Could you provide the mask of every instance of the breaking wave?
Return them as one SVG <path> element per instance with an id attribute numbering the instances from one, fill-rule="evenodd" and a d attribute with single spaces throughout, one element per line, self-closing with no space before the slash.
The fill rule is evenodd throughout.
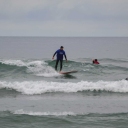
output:
<path id="1" fill-rule="evenodd" d="M 21 82 L 17 81 L 13 82 L 0 81 L 0 90 L 5 89 L 10 90 L 14 90 L 23 94 L 30 95 L 41 94 L 55 92 L 53 93 L 59 92 L 68 93 L 75 92 L 92 91 L 90 92 L 97 91 L 103 91 L 112 92 L 123 93 L 127 93 L 128 91 L 128 81 L 124 80 L 120 80 L 122 81 L 101 81 L 93 82 L 83 81 L 75 83 L 71 82 L 61 83 L 63 82 L 56 82 L 38 81 L 25 81 Z"/>

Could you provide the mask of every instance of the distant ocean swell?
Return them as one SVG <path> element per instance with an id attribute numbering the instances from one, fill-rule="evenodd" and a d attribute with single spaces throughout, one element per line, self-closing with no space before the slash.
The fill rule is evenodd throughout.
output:
<path id="1" fill-rule="evenodd" d="M 14 115 L 22 115 L 37 116 L 80 116 L 85 117 L 83 116 L 87 117 L 85 116 L 90 117 L 110 117 L 108 118 L 113 117 L 119 117 L 123 116 L 128 117 L 128 113 L 127 112 L 125 113 L 80 113 L 68 112 L 64 111 L 66 112 L 41 112 L 37 111 L 39 112 L 31 111 L 26 111 L 22 109 L 18 109 L 20 110 L 10 111 L 6 110 L 8 111 L 0 111 L 0 117 L 5 117 L 11 115 L 12 117 L 12 113 Z"/>
<path id="2" fill-rule="evenodd" d="M 21 82 L 17 81 L 13 82 L 0 81 L 0 91 L 4 91 L 2 90 L 4 89 L 8 91 L 14 91 L 22 93 L 22 94 L 31 95 L 40 94 L 49 93 L 53 92 L 52 93 L 60 92 L 65 93 L 70 93 L 75 92 L 73 93 L 89 91 L 91 92 L 95 91 L 99 92 L 109 92 L 124 93 L 128 93 L 128 81 L 126 80 L 122 80 L 120 81 L 101 81 L 93 82 L 83 81 L 75 83 L 71 82 L 56 82 L 38 81 L 25 81 Z"/>

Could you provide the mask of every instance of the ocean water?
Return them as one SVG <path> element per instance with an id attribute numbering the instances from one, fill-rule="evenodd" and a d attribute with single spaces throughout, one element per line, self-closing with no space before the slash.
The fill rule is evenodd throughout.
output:
<path id="1" fill-rule="evenodd" d="M 105 38 L 95 37 L 28 37 L 0 37 L 0 127 L 3 128 L 43 128 L 128 128 L 128 81 L 124 79 L 128 77 L 128 37 L 107 37 Z M 69 62 L 63 61 L 63 71 L 77 70 L 77 73 L 66 75 L 62 75 L 54 70 L 55 60 L 51 60 L 54 53 L 62 45 L 63 45 Z M 96 58 L 100 61 L 100 65 L 96 65 L 92 64 L 92 60 Z"/>

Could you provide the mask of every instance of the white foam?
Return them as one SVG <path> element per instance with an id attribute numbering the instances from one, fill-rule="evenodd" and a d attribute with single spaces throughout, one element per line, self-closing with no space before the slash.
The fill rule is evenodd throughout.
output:
<path id="1" fill-rule="evenodd" d="M 23 61 L 19 60 L 0 60 L 1 63 L 4 64 L 12 65 L 21 66 L 26 66 L 26 65 Z"/>
<path id="2" fill-rule="evenodd" d="M 50 77 L 59 76 L 60 74 L 55 71 L 52 67 L 48 66 L 48 64 L 46 62 L 42 61 L 31 61 L 33 62 L 29 62 L 27 65 L 28 69 L 27 71 L 31 73 L 33 73 L 38 76 Z"/>
<path id="3" fill-rule="evenodd" d="M 36 61 L 38 60 L 34 61 L 29 61 L 15 60 L 0 60 L 0 61 L 2 64 L 15 65 L 20 67 L 24 66 L 27 67 L 27 72 L 30 73 L 31 73 L 37 76 L 51 77 L 60 76 L 60 74 L 55 71 L 52 67 L 48 66 L 48 65 L 45 61 L 41 60 L 43 61 Z"/>
<path id="4" fill-rule="evenodd" d="M 16 111 L 12 113 L 14 114 L 19 114 L 17 115 L 21 114 L 20 115 L 22 114 L 36 116 L 50 116 L 48 115 L 53 116 L 63 116 L 72 115 L 76 115 L 72 112 L 35 112 L 29 111 L 25 111 L 22 109 L 18 110 L 16 110 Z"/>
<path id="5" fill-rule="evenodd" d="M 124 93 L 128 92 L 128 81 L 124 80 L 120 80 L 122 81 L 111 81 L 105 82 L 107 81 L 101 81 L 93 82 L 83 81 L 75 83 L 69 82 L 63 83 L 59 82 L 55 82 L 39 81 L 25 81 L 21 82 L 15 81 L 17 82 L 12 82 L 0 81 L 0 88 L 14 89 L 15 90 L 24 94 L 31 95 L 38 94 L 42 94 L 48 92 L 63 92 L 68 93 L 72 92 L 87 91 L 102 91 L 119 92 Z"/>

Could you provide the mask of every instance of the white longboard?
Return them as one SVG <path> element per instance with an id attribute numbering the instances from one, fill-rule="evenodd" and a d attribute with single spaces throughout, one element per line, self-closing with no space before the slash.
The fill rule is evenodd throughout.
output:
<path id="1" fill-rule="evenodd" d="M 78 71 L 74 70 L 73 71 L 63 72 L 58 72 L 61 74 L 65 74 L 76 73 Z"/>

